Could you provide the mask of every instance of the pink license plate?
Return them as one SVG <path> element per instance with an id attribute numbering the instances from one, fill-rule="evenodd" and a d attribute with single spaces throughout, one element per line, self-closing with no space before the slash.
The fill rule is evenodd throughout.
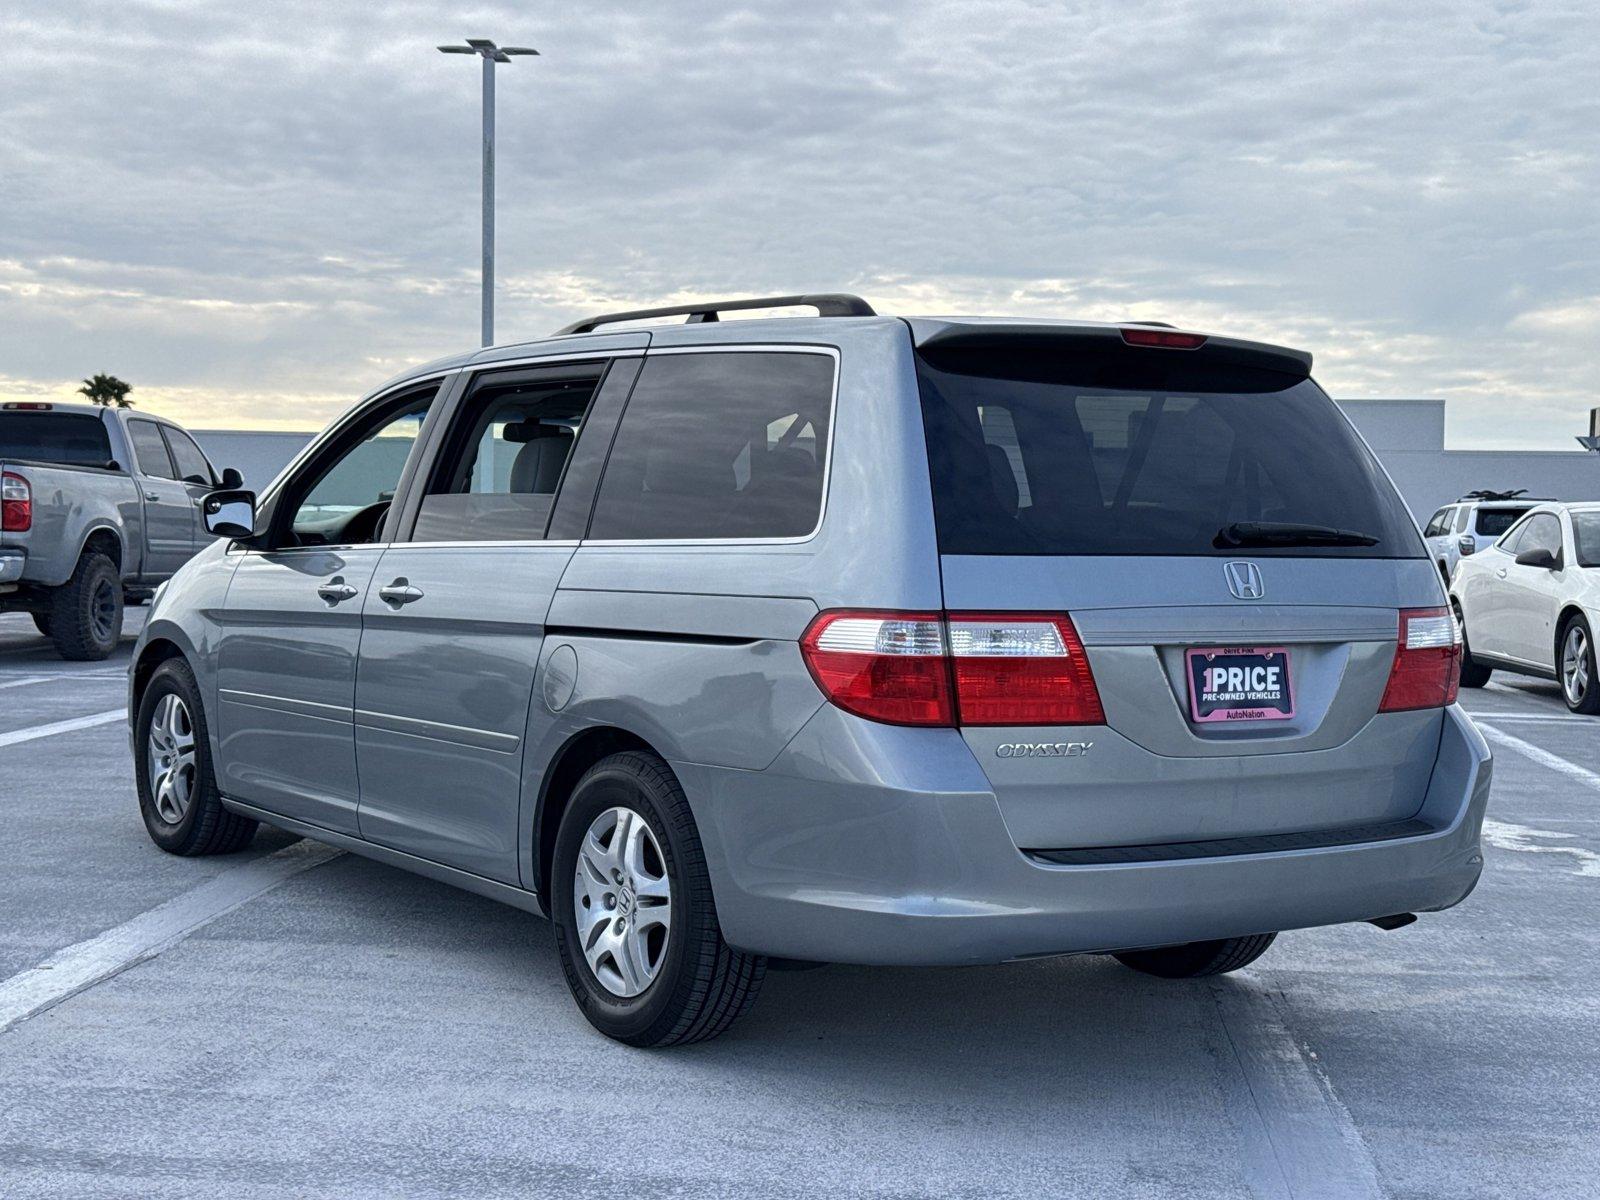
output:
<path id="1" fill-rule="evenodd" d="M 1291 692 L 1288 650 L 1283 647 L 1220 647 L 1187 650 L 1186 659 L 1191 715 L 1194 722 L 1281 720 L 1292 718 L 1295 711 Z"/>

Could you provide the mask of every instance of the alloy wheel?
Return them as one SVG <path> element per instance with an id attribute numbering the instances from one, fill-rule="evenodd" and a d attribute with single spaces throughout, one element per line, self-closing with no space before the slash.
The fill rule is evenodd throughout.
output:
<path id="1" fill-rule="evenodd" d="M 147 737 L 147 770 L 151 797 L 158 817 L 167 824 L 177 825 L 187 812 L 195 791 L 197 766 L 195 729 L 191 715 L 182 698 L 174 693 L 167 693 L 156 703 Z"/>
<path id="2" fill-rule="evenodd" d="M 580 946 L 593 975 L 608 992 L 626 999 L 646 991 L 662 969 L 672 922 L 672 890 L 660 844 L 645 818 L 630 808 L 614 807 L 598 815 L 583 837 L 574 874 L 574 909 Z"/>
<path id="3" fill-rule="evenodd" d="M 1590 685 L 1589 647 L 1586 632 L 1580 624 L 1574 623 L 1568 630 L 1563 645 L 1561 668 L 1562 684 L 1569 706 L 1579 706 L 1584 699 Z"/>

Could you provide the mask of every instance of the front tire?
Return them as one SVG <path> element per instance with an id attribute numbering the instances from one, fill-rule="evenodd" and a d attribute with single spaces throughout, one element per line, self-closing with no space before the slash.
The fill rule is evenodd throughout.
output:
<path id="1" fill-rule="evenodd" d="M 1186 944 L 1147 950 L 1118 952 L 1113 955 L 1122 964 L 1142 973 L 1169 979 L 1199 978 L 1223 974 L 1243 968 L 1258 959 L 1273 943 L 1277 933 L 1262 934 Z"/>
<path id="2" fill-rule="evenodd" d="M 1559 639 L 1556 665 L 1565 703 L 1571 712 L 1588 715 L 1600 714 L 1600 682 L 1597 678 L 1595 653 L 1592 635 L 1586 619 L 1580 615 L 1574 615 L 1564 625 Z"/>
<path id="3" fill-rule="evenodd" d="M 149 837 L 163 850 L 183 857 L 237 852 L 250 844 L 259 823 L 225 809 L 216 785 L 205 716 L 194 674 L 182 659 L 170 659 L 157 668 L 140 701 L 135 727 L 136 780 L 140 808 Z"/>
<path id="4" fill-rule="evenodd" d="M 59 654 L 68 661 L 98 661 L 107 658 L 120 643 L 123 617 L 123 595 L 120 577 L 114 564 L 103 554 L 87 551 L 79 560 L 70 579 L 54 591 L 48 622 L 51 637 Z"/>
<path id="5" fill-rule="evenodd" d="M 702 845 L 683 791 L 666 764 L 654 755 L 631 751 L 612 755 L 592 767 L 578 783 L 561 822 L 555 846 L 549 904 L 565 978 L 580 1009 L 598 1031 L 625 1044 L 647 1048 L 696 1042 L 720 1035 L 753 1004 L 766 970 L 766 959 L 731 949 L 721 936 Z"/>
<path id="6" fill-rule="evenodd" d="M 42 612 L 35 612 L 31 614 L 32 620 L 39 633 L 47 638 L 51 637 L 51 626 L 49 614 Z"/>

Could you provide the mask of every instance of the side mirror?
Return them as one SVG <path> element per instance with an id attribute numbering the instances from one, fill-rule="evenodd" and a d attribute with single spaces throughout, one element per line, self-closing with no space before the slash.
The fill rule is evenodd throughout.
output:
<path id="1" fill-rule="evenodd" d="M 1464 556 L 1469 556 L 1475 552 L 1475 542 L 1472 536 L 1468 535 L 1462 535 L 1458 540 L 1457 545 L 1459 552 Z"/>
<path id="2" fill-rule="evenodd" d="M 223 470 L 218 487 L 224 490 L 239 490 L 243 488 L 243 478 L 241 474 L 236 468 L 228 467 Z"/>
<path id="3" fill-rule="evenodd" d="M 1519 553 L 1514 560 L 1519 565 L 1527 566 L 1549 570 L 1556 570 L 1560 568 L 1561 562 L 1559 556 L 1551 553 L 1548 549 L 1538 548 Z"/>
<path id="4" fill-rule="evenodd" d="M 235 489 L 225 489 L 209 493 L 202 501 L 202 514 L 207 531 L 214 536 L 244 541 L 252 539 L 255 534 L 255 496 L 253 492 Z"/>

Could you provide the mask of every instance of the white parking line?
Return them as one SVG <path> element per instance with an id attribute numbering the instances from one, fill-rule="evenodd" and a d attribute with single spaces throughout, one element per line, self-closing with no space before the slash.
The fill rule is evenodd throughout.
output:
<path id="1" fill-rule="evenodd" d="M 80 730 L 123 720 L 128 715 L 125 707 L 8 732 L 0 732 L 0 748 L 11 746 L 59 734 Z"/>
<path id="2" fill-rule="evenodd" d="M 1479 720 L 1476 724 L 1487 740 L 1518 752 L 1539 764 L 1562 774 L 1600 792 L 1600 774 L 1590 770 L 1504 731 L 1489 723 Z"/>
<path id="3" fill-rule="evenodd" d="M 88 672 L 72 673 L 63 672 L 49 675 L 27 675 L 15 678 L 0 673 L 0 690 L 51 682 L 88 680 L 89 681 L 125 681 L 127 677 L 125 672 L 107 673 Z"/>
<path id="4" fill-rule="evenodd" d="M 1583 847 L 1547 843 L 1564 841 L 1576 838 L 1574 834 L 1544 830 L 1490 819 L 1485 819 L 1482 829 L 1484 839 L 1497 848 L 1519 852 L 1570 855 L 1577 862 L 1574 873 L 1584 877 L 1600 878 L 1600 855 Z"/>
<path id="5" fill-rule="evenodd" d="M 269 891 L 299 873 L 343 855 L 344 851 L 302 840 L 272 854 L 231 867 L 204 884 L 99 935 L 61 950 L 43 963 L 0 983 L 0 1033 L 139 963 L 151 959 L 205 925 Z"/>
<path id="6" fill-rule="evenodd" d="M 1239 1131 L 1244 1177 L 1253 1194 L 1297 1200 L 1358 1200 L 1383 1197 L 1373 1159 L 1351 1117 L 1309 1050 L 1303 1049 L 1291 1033 L 1282 996 L 1241 975 L 1211 985 L 1224 1031 L 1240 1071 L 1227 1073 L 1224 1091 L 1228 1111 Z"/>
<path id="7" fill-rule="evenodd" d="M 1593 718 L 1577 715 L 1550 713 L 1526 713 L 1480 712 L 1470 714 L 1474 720 L 1538 722 L 1555 723 L 1600 724 Z"/>

